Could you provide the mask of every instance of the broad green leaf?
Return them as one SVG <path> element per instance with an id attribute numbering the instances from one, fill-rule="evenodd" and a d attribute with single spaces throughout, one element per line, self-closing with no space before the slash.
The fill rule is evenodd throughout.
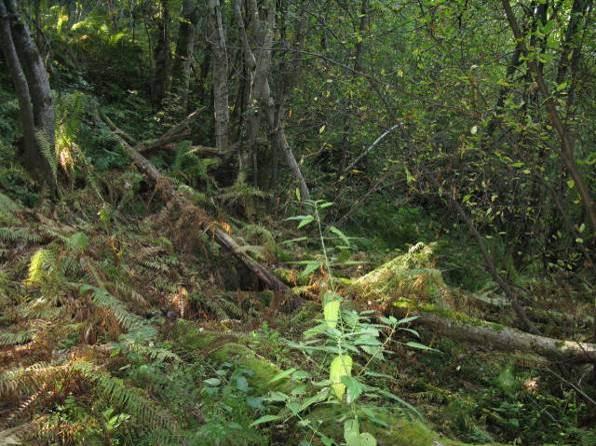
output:
<path id="1" fill-rule="evenodd" d="M 289 396 L 281 392 L 275 391 L 269 394 L 265 399 L 266 400 L 272 402 L 281 402 L 289 400 Z"/>
<path id="2" fill-rule="evenodd" d="M 328 229 L 339 238 L 340 238 L 345 245 L 349 247 L 350 246 L 350 242 L 347 236 L 340 230 L 336 227 L 332 226 Z"/>
<path id="3" fill-rule="evenodd" d="M 297 227 L 299 229 L 313 222 L 315 219 L 313 215 L 307 214 L 309 215 L 303 215 L 293 216 L 286 219 L 286 220 L 291 221 L 298 221 L 299 223 Z"/>
<path id="4" fill-rule="evenodd" d="M 361 433 L 360 436 L 360 441 L 359 446 L 377 446 L 377 442 L 375 438 L 369 433 Z"/>
<path id="5" fill-rule="evenodd" d="M 287 378 L 293 374 L 298 369 L 292 368 L 287 370 L 286 370 L 279 373 L 272 378 L 270 379 L 268 383 L 271 384 L 281 380 Z"/>
<path id="6" fill-rule="evenodd" d="M 376 439 L 369 433 L 359 433 L 359 425 L 357 420 L 352 419 L 344 422 L 344 438 L 347 446 L 376 446 L 377 444 Z"/>
<path id="7" fill-rule="evenodd" d="M 268 423 L 282 419 L 282 417 L 278 415 L 265 415 L 255 420 L 252 424 L 251 422 L 250 427 L 254 427 L 259 425 L 262 424 Z"/>
<path id="8" fill-rule="evenodd" d="M 329 389 L 327 388 L 323 388 L 316 394 L 303 401 L 300 407 L 300 412 L 302 412 L 312 405 L 326 400 L 329 394 Z"/>
<path id="9" fill-rule="evenodd" d="M 236 388 L 240 391 L 246 393 L 249 389 L 249 385 L 247 379 L 243 376 L 238 376 L 236 379 Z"/>
<path id="10" fill-rule="evenodd" d="M 346 398 L 346 402 L 349 404 L 357 400 L 364 390 L 364 386 L 356 379 L 350 376 L 344 376 L 341 381 L 346 387 L 347 393 Z"/>
<path id="11" fill-rule="evenodd" d="M 340 311 L 340 307 L 341 303 L 339 300 L 335 300 L 326 303 L 324 307 L 324 318 L 326 323 L 329 328 L 336 328 L 338 322 Z"/>
<path id="12" fill-rule="evenodd" d="M 361 409 L 362 413 L 366 415 L 369 420 L 374 423 L 385 428 L 389 428 L 389 425 L 376 414 L 373 409 L 369 408 L 371 407 L 362 406 Z"/>
<path id="13" fill-rule="evenodd" d="M 321 267 L 321 263 L 318 261 L 311 261 L 307 263 L 305 269 L 299 274 L 303 277 L 307 277 L 311 275 L 314 272 Z"/>
<path id="14" fill-rule="evenodd" d="M 418 316 L 411 316 L 409 317 L 403 318 L 397 321 L 397 324 L 400 325 L 408 323 L 418 319 L 420 317 Z M 390 321 L 391 323 L 391 320 Z"/>
<path id="15" fill-rule="evenodd" d="M 286 406 L 294 416 L 299 414 L 301 409 L 299 408 L 301 407 L 298 402 L 299 401 L 293 400 L 286 402 Z"/>
<path id="16" fill-rule="evenodd" d="M 349 419 L 344 422 L 344 439 L 346 442 L 347 446 L 360 446 L 359 436 L 360 438 L 359 425 L 358 420 L 354 419 Z"/>
<path id="17" fill-rule="evenodd" d="M 299 381 L 310 378 L 311 377 L 310 373 L 307 372 L 303 370 L 296 370 L 292 375 L 292 379 Z"/>
<path id="18" fill-rule="evenodd" d="M 417 349 L 427 351 L 433 351 L 437 352 L 439 351 L 435 349 L 420 343 L 412 341 L 410 341 L 406 343 L 406 346 Z"/>
<path id="19" fill-rule="evenodd" d="M 335 444 L 335 443 L 332 439 L 328 437 L 323 434 L 319 434 L 320 436 L 321 442 L 322 442 L 324 446 L 334 446 Z"/>
<path id="20" fill-rule="evenodd" d="M 346 387 L 341 381 L 343 376 L 351 376 L 352 362 L 351 356 L 347 355 L 338 355 L 333 360 L 330 366 L 330 376 L 331 386 L 334 393 L 339 400 L 342 400 L 345 393 Z"/>
<path id="21" fill-rule="evenodd" d="M 204 383 L 210 386 L 211 386 L 215 387 L 220 385 L 221 384 L 221 380 L 217 378 L 211 378 L 204 380 Z"/>

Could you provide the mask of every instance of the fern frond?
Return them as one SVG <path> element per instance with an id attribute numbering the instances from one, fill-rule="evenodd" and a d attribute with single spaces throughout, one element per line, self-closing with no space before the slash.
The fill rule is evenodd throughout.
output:
<path id="1" fill-rule="evenodd" d="M 116 294 L 134 302 L 139 305 L 146 307 L 149 305 L 145 298 L 131 286 L 125 283 L 121 282 L 114 282 L 116 283 L 111 283 L 107 286 L 117 292 L 114 294 Z"/>
<path id="2" fill-rule="evenodd" d="M 217 198 L 223 202 L 233 204 L 239 201 L 243 200 L 247 198 L 267 198 L 271 196 L 271 194 L 258 189 L 252 186 L 242 183 L 244 184 L 236 184 L 229 188 L 224 192 L 218 195 L 217 194 Z"/>
<path id="3" fill-rule="evenodd" d="M 161 259 L 150 260 L 146 260 L 140 263 L 144 266 L 149 269 L 151 269 L 157 271 L 164 272 L 164 273 L 169 271 L 170 267 L 164 260 L 160 258 Z"/>
<path id="4" fill-rule="evenodd" d="M 55 180 L 57 177 L 57 160 L 55 150 L 50 141 L 47 134 L 44 131 L 40 130 L 35 133 L 36 140 L 40 148 L 41 153 L 48 163 L 50 167 L 53 179 Z"/>
<path id="5" fill-rule="evenodd" d="M 56 269 L 56 256 L 54 252 L 48 249 L 43 248 L 36 251 L 30 261 L 27 279 L 26 280 L 26 285 L 41 285 L 45 280 L 49 279 Z"/>
<path id="6" fill-rule="evenodd" d="M 29 229 L 25 228 L 5 227 L 0 227 L 0 241 L 4 241 L 12 243 L 19 242 L 25 242 L 30 244 L 35 243 L 41 242 L 42 238 L 38 234 L 32 233 Z"/>
<path id="7" fill-rule="evenodd" d="M 3 221 L 7 223 L 12 223 L 15 219 L 15 215 L 21 208 L 20 206 L 7 196 L 1 193 L 0 194 L 0 221 Z"/>
<path id="8" fill-rule="evenodd" d="M 118 347 L 123 347 L 128 352 L 133 352 L 139 354 L 159 363 L 172 362 L 182 362 L 179 356 L 168 349 L 146 345 L 126 339 L 118 343 Z"/>
<path id="9" fill-rule="evenodd" d="M 90 285 L 83 285 L 80 292 L 84 293 L 91 292 L 94 305 L 108 310 L 115 318 L 121 326 L 128 330 L 140 327 L 147 324 L 143 319 L 127 310 L 123 303 L 109 293 L 106 289 L 94 287 Z"/>
<path id="10" fill-rule="evenodd" d="M 60 378 L 68 371 L 68 365 L 50 365 L 43 363 L 37 363 L 27 367 L 20 367 L 8 370 L 0 374 L 0 396 L 17 395 L 31 395 L 44 387 L 49 383 L 57 383 Z"/>
<path id="11" fill-rule="evenodd" d="M 33 336 L 32 332 L 28 330 L 24 330 L 26 331 L 22 331 L 14 333 L 8 332 L 0 333 L 0 346 L 3 347 L 24 344 L 32 340 Z"/>
<path id="12" fill-rule="evenodd" d="M 176 423 L 173 417 L 168 412 L 146 396 L 140 389 L 127 386 L 123 380 L 115 377 L 88 362 L 78 361 L 73 366 L 74 370 L 78 371 L 81 375 L 94 384 L 95 390 L 101 398 L 105 399 L 111 404 L 117 406 L 137 419 L 140 425 L 151 430 L 163 428 L 169 430 L 176 427 Z"/>
<path id="13" fill-rule="evenodd" d="M 25 319 L 44 319 L 51 320 L 55 319 L 65 311 L 65 307 L 57 307 L 57 295 L 53 295 L 49 297 L 45 296 L 33 300 L 26 305 L 19 307 L 18 314 Z"/>

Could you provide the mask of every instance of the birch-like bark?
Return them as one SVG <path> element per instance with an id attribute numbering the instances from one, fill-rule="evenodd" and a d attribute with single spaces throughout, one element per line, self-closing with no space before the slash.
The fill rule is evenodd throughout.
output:
<path id="1" fill-rule="evenodd" d="M 160 12 L 157 24 L 158 32 L 156 45 L 154 51 L 154 56 L 155 64 L 152 82 L 152 100 L 155 107 L 161 107 L 163 100 L 168 89 L 169 79 L 171 68 L 169 25 L 170 20 L 168 0 L 161 0 L 160 5 Z"/>
<path id="2" fill-rule="evenodd" d="M 226 149 L 229 144 L 229 100 L 228 71 L 228 59 L 225 34 L 223 24 L 223 19 L 219 0 L 209 0 L 209 40 L 212 50 L 212 66 L 214 109 L 215 133 L 216 147 L 220 149 Z"/>
<path id="3" fill-rule="evenodd" d="M 196 0 L 184 0 L 182 10 L 182 20 L 179 27 L 173 71 L 172 87 L 180 103 L 180 108 L 186 113 L 188 106 L 188 97 L 190 85 L 191 70 L 193 61 L 197 30 L 197 26 L 199 19 L 199 9 Z"/>
<path id="4" fill-rule="evenodd" d="M 275 24 L 275 3 L 269 0 L 261 8 L 264 18 L 260 14 L 255 0 L 248 0 L 249 7 L 248 14 L 252 16 L 250 23 L 253 30 L 252 34 L 256 37 L 256 50 L 252 50 L 248 34 L 244 25 L 241 8 L 240 1 L 236 0 L 235 9 L 247 65 L 253 66 L 254 73 L 253 82 L 254 98 L 267 123 L 271 141 L 272 149 L 283 153 L 290 171 L 299 184 L 302 202 L 310 199 L 310 192 L 299 165 L 287 140 L 283 126 L 282 118 L 285 114 L 282 106 L 277 109 L 270 86 L 269 79 L 271 68 L 271 63 L 273 40 L 273 31 Z"/>

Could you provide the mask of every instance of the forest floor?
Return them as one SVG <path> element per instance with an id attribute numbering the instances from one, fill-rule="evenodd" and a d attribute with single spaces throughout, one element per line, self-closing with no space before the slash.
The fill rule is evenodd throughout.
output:
<path id="1" fill-rule="evenodd" d="M 327 368 L 294 347 L 321 316 L 321 297 L 329 279 L 320 268 L 304 272 L 311 259 L 320 257 L 320 251 L 287 224 L 233 224 L 226 228 L 256 259 L 271 266 L 292 288 L 297 304 L 278 304 L 275 294 L 263 289 L 241 262 L 215 244 L 208 231 L 190 231 L 183 215 L 174 215 L 156 199 L 154 192 L 133 169 L 110 171 L 109 190 L 93 184 L 64 193 L 59 203 L 27 209 L 5 195 L 0 195 L 0 304 L 2 310 L 0 340 L 0 419 L 5 430 L 0 432 L 0 444 L 58 443 L 69 444 L 219 444 L 223 445 L 304 444 L 312 439 L 297 420 L 253 426 L 254 420 L 272 411 L 271 393 L 293 385 L 279 374 L 285 370 L 304 370 L 314 381 L 326 378 Z M 480 343 L 457 342 L 411 321 L 407 328 L 421 332 L 418 340 L 411 332 L 397 333 L 389 355 L 377 363 L 372 381 L 417 409 L 418 416 L 396 401 L 362 400 L 372 420 L 367 426 L 381 445 L 460 445 L 455 439 L 472 444 L 596 444 L 593 407 L 589 400 L 589 368 L 578 365 L 570 372 L 581 380 L 570 382 L 568 366 L 532 354 L 498 351 Z M 464 315 L 509 325 L 515 323 L 493 287 L 472 293 L 449 283 L 449 257 L 435 253 L 442 245 L 430 243 L 382 251 L 365 251 L 354 241 L 354 248 L 337 251 L 335 273 L 341 285 L 338 290 L 354 308 L 388 314 L 400 309 L 410 315 L 420 308 L 432 308 L 445 317 Z M 533 312 L 566 315 L 568 331 L 555 318 L 534 316 L 543 334 L 562 339 L 588 338 L 592 323 L 577 305 L 571 314 L 559 295 L 564 292 L 578 301 L 578 290 L 561 288 L 545 280 L 533 280 L 527 285 L 537 297 Z M 322 404 L 310 411 L 331 438 L 338 422 L 333 405 Z M 358 286 L 360 277 L 386 263 L 399 266 L 376 288 Z M 407 348 L 409 341 L 420 342 L 419 348 Z"/>

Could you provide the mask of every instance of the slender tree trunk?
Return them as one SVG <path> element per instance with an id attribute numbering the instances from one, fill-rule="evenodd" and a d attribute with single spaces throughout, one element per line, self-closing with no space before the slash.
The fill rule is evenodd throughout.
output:
<path id="1" fill-rule="evenodd" d="M 368 29 L 370 21 L 369 0 L 362 0 L 360 10 L 360 20 L 356 43 L 353 56 L 354 60 L 353 69 L 350 76 L 352 80 L 357 79 L 357 75 L 362 69 L 362 62 L 364 50 L 364 37 Z M 342 140 L 338 148 L 334 149 L 337 155 L 332 158 L 338 158 L 337 173 L 338 178 L 342 175 L 346 167 L 351 150 L 352 110 L 354 105 L 352 99 L 347 99 L 346 110 L 348 112 L 345 118 L 345 124 L 343 130 Z"/>
<path id="2" fill-rule="evenodd" d="M 155 107 L 160 108 L 168 88 L 171 66 L 169 28 L 169 24 L 170 20 L 168 0 L 161 0 L 159 7 L 159 16 L 157 20 L 157 41 L 154 50 L 154 59 L 155 65 L 152 83 L 152 101 Z"/>
<path id="3" fill-rule="evenodd" d="M 24 163 L 34 176 L 50 187 L 50 193 L 55 194 L 57 189 L 54 159 L 54 112 L 48 75 L 40 55 L 25 23 L 21 21 L 14 0 L 0 0 L 0 45 L 11 74 L 19 102 L 21 124 L 23 129 L 22 152 Z"/>
<path id="4" fill-rule="evenodd" d="M 183 112 L 187 113 L 191 73 L 197 29 L 197 25 L 199 20 L 199 9 L 196 0 L 184 0 L 182 10 L 182 21 L 179 28 L 173 71 L 172 87 Z"/>
<path id="5" fill-rule="evenodd" d="M 241 38 L 247 66 L 254 66 L 254 77 L 252 82 L 254 91 L 254 100 L 262 111 L 268 127 L 272 149 L 284 154 L 288 167 L 299 184 L 302 200 L 310 200 L 310 192 L 299 165 L 287 140 L 282 121 L 285 112 L 283 107 L 277 107 L 271 91 L 269 80 L 271 69 L 271 58 L 273 42 L 273 31 L 275 24 L 275 4 L 270 0 L 261 5 L 262 18 L 254 0 L 249 0 L 249 8 L 247 12 L 251 19 L 251 34 L 255 37 L 257 49 L 253 52 L 242 16 L 240 1 L 236 0 L 235 11 L 239 25 Z"/>
<path id="6" fill-rule="evenodd" d="M 220 2 L 219 0 L 209 0 L 209 41 L 211 45 L 213 58 L 212 63 L 213 90 L 214 104 L 215 131 L 216 147 L 220 149 L 226 149 L 229 144 L 229 112 L 228 61 L 227 48 Z"/>
<path id="7" fill-rule="evenodd" d="M 34 122 L 37 129 L 44 131 L 51 145 L 53 146 L 54 138 L 54 131 L 55 119 L 48 74 L 42 59 L 35 43 L 25 23 L 19 18 L 15 0 L 5 0 L 8 11 L 14 18 L 11 23 L 12 33 L 15 46 L 25 74 L 30 91 L 33 108 Z"/>

